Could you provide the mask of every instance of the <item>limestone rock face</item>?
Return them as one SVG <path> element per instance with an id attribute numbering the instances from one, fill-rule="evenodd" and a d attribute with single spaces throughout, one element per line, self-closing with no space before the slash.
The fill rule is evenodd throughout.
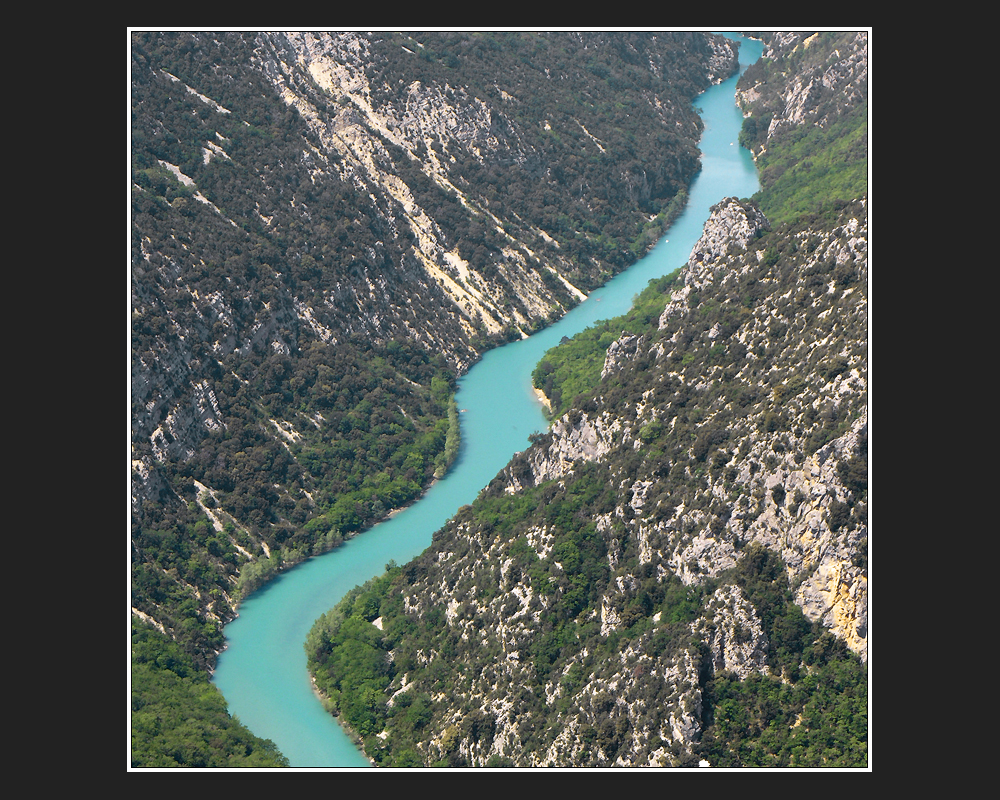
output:
<path id="1" fill-rule="evenodd" d="M 612 373 L 620 370 L 627 361 L 635 356 L 641 345 L 641 337 L 634 335 L 624 335 L 610 344 L 601 374 L 602 380 Z"/>
<path id="2" fill-rule="evenodd" d="M 688 307 L 691 295 L 708 286 L 726 266 L 724 259 L 730 252 L 742 250 L 769 228 L 766 218 L 757 207 L 734 198 L 726 198 L 712 208 L 709 218 L 704 227 L 702 235 L 694 246 L 683 274 L 683 288 L 673 295 L 660 318 L 660 328 L 665 327 L 666 320 L 673 314 Z"/>
<path id="3" fill-rule="evenodd" d="M 735 198 L 725 198 L 712 208 L 710 216 L 704 227 L 702 235 L 692 250 L 685 275 L 685 285 L 698 287 L 708 282 L 713 272 L 711 268 L 733 249 L 744 249 L 769 227 L 766 218 L 754 205 L 741 202 Z"/>
<path id="4" fill-rule="evenodd" d="M 778 32 L 765 37 L 765 50 L 761 61 L 795 59 L 796 69 L 784 82 L 774 80 L 774 76 L 765 76 L 760 62 L 748 71 L 737 93 L 737 101 L 745 113 L 771 117 L 762 150 L 766 148 L 768 140 L 782 132 L 804 124 L 826 127 L 846 109 L 854 107 L 867 100 L 868 84 L 868 33 L 863 31 L 853 32 Z"/>
<path id="5" fill-rule="evenodd" d="M 553 444 L 544 454 L 538 454 L 537 460 L 532 460 L 533 476 L 533 484 L 563 476 L 571 469 L 574 462 L 599 460 L 610 452 L 614 444 L 615 435 L 620 429 L 620 425 L 607 417 L 591 418 L 584 413 L 575 418 L 565 417 L 553 423 Z"/>
<path id="6" fill-rule="evenodd" d="M 867 548 L 867 526 L 850 524 L 841 527 L 831 520 L 831 510 L 848 498 L 837 469 L 851 458 L 867 435 L 867 412 L 863 412 L 847 433 L 819 450 L 799 467 L 791 460 L 762 476 L 762 483 L 747 475 L 747 481 L 761 486 L 771 501 L 760 515 L 744 529 L 749 536 L 779 552 L 786 564 L 790 575 L 801 581 L 796 592 L 796 600 L 810 620 L 821 622 L 835 632 L 862 658 L 867 658 L 867 572 L 855 563 Z M 782 504 L 776 503 L 775 497 L 785 498 Z"/>
<path id="7" fill-rule="evenodd" d="M 753 672 L 765 673 L 767 638 L 763 631 L 755 609 L 735 585 L 718 589 L 708 605 L 711 617 L 705 616 L 695 626 L 704 636 L 712 655 L 712 664 L 716 671 L 726 670 L 744 679 Z"/>

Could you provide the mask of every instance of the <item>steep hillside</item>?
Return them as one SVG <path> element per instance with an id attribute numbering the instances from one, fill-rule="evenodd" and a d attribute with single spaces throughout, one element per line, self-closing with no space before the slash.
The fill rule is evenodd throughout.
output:
<path id="1" fill-rule="evenodd" d="M 457 446 L 458 426 L 452 398 L 455 379 L 487 348 L 545 325 L 644 252 L 681 208 L 698 163 L 700 123 L 690 100 L 736 68 L 736 46 L 721 37 L 698 33 L 374 33 L 131 33 L 131 602 L 135 642 L 148 642 L 146 626 L 176 641 L 199 669 L 211 668 L 240 598 L 288 564 L 322 552 L 416 498 L 448 466 Z M 174 656 L 140 657 L 134 666 L 133 710 L 147 709 L 143 731 L 157 730 L 157 747 L 141 748 L 155 763 L 214 764 L 201 747 L 176 744 L 199 731 L 174 732 L 147 710 L 163 707 L 163 687 L 182 681 L 180 696 L 203 699 L 213 715 L 217 704 Z M 251 743 L 242 763 L 265 763 L 274 747 Z"/>
<path id="2" fill-rule="evenodd" d="M 865 184 L 852 200 L 821 196 L 805 215 L 764 188 L 758 200 L 787 221 L 773 224 L 756 203 L 729 197 L 717 205 L 685 268 L 671 280 L 656 282 L 638 302 L 646 310 L 661 296 L 659 315 L 633 317 L 616 340 L 578 349 L 568 360 L 601 358 L 601 366 L 541 371 L 565 400 L 560 374 L 594 376 L 573 384 L 573 405 L 438 534 L 425 554 L 358 589 L 316 625 L 306 646 L 315 680 L 336 713 L 363 738 L 368 756 L 382 765 L 633 766 L 692 765 L 703 759 L 716 766 L 863 766 L 867 765 L 868 531 L 868 216 Z M 773 68 L 756 92 L 781 94 L 804 79 L 794 46 L 781 54 L 772 47 Z M 855 113 L 867 90 L 835 112 L 794 116 L 801 128 L 831 128 Z M 822 34 L 811 40 L 813 51 L 859 63 L 866 36 L 829 48 Z M 829 139 L 812 138 L 808 158 L 823 159 Z M 774 157 L 803 136 L 768 141 Z"/>
<path id="3" fill-rule="evenodd" d="M 259 34 L 135 33 L 132 39 L 132 502 L 133 606 L 136 615 L 178 639 L 203 664 L 211 664 L 238 598 L 285 564 L 328 548 L 415 498 L 449 464 L 458 424 L 447 410 L 455 378 L 486 348 L 544 325 L 643 252 L 678 209 L 698 165 L 699 121 L 689 102 L 694 95 L 735 68 L 735 48 L 727 39 L 701 34 Z"/>
<path id="4" fill-rule="evenodd" d="M 813 212 L 832 201 L 849 202 L 866 192 L 868 169 L 868 49 L 866 32 L 788 32 L 766 35 L 764 55 L 742 75 L 737 100 L 750 115 L 739 140 L 754 153 L 764 190 L 760 198 L 761 206 L 772 222 L 790 221 L 800 214 Z"/>

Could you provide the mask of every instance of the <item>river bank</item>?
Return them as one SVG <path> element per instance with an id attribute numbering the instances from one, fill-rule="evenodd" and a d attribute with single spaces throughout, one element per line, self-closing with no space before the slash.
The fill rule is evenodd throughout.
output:
<path id="1" fill-rule="evenodd" d="M 733 101 L 736 77 L 702 94 L 697 103 L 706 122 L 702 143 L 703 167 L 688 193 L 688 202 L 668 233 L 642 260 L 597 290 L 558 321 L 528 338 L 491 350 L 460 379 L 456 399 L 461 412 L 461 438 L 452 468 L 416 501 L 360 536 L 356 535 L 325 555 L 310 559 L 283 573 L 244 603 L 240 617 L 225 629 L 229 646 L 221 658 L 214 678 L 234 713 L 259 736 L 272 739 L 295 767 L 363 767 L 371 764 L 337 722 L 317 703 L 302 644 L 315 620 L 334 607 L 347 592 L 384 571 L 386 562 L 406 563 L 429 546 L 433 535 L 463 505 L 469 504 L 516 453 L 528 447 L 529 437 L 548 428 L 544 402 L 532 385 L 531 372 L 547 350 L 596 322 L 624 314 L 649 281 L 673 271 L 686 261 L 712 205 L 727 195 L 750 196 L 757 188 L 753 158 L 733 147 L 743 118 Z"/>

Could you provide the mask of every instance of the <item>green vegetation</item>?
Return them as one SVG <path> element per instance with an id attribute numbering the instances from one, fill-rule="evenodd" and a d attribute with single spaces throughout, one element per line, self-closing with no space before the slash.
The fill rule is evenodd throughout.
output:
<path id="1" fill-rule="evenodd" d="M 792 599 L 784 566 L 777 556 L 756 544 L 747 550 L 736 570 L 735 579 L 756 607 L 769 638 L 769 660 L 775 675 L 752 675 L 742 682 L 729 673 L 717 673 L 707 682 L 703 696 L 709 726 L 696 752 L 716 767 L 851 767 L 867 764 L 868 722 L 868 683 L 866 669 L 843 643 L 817 625 L 810 624 Z"/>
<path id="2" fill-rule="evenodd" d="M 443 477 L 457 455 L 461 441 L 460 424 L 457 406 L 453 395 L 449 401 L 448 412 L 448 423 L 444 451 L 435 458 L 435 478 Z"/>
<path id="3" fill-rule="evenodd" d="M 761 208 L 773 224 L 791 221 L 803 215 L 826 211 L 867 194 L 868 165 L 867 150 L 868 106 L 865 102 L 829 128 L 802 127 L 794 129 L 782 138 L 780 145 L 770 145 L 767 152 L 758 158 L 762 188 L 759 198 Z"/>
<path id="4" fill-rule="evenodd" d="M 632 309 L 624 315 L 610 320 L 599 322 L 548 351 L 532 373 L 533 385 L 545 394 L 551 405 L 551 417 L 558 418 L 574 404 L 584 401 L 589 393 L 591 397 L 600 383 L 602 370 L 609 345 L 624 334 L 639 335 L 654 325 L 662 311 L 679 276 L 678 271 L 654 280 L 635 298 Z"/>
<path id="5" fill-rule="evenodd" d="M 741 76 L 739 87 L 755 87 L 755 96 L 740 135 L 740 143 L 755 153 L 762 189 L 754 198 L 773 225 L 791 222 L 800 216 L 833 213 L 841 206 L 867 195 L 868 159 L 868 117 L 867 84 L 851 85 L 849 95 L 839 88 L 828 88 L 830 63 L 856 55 L 855 32 L 826 31 L 813 34 L 805 31 L 784 44 L 777 44 L 778 58 L 762 58 Z M 791 74 L 799 76 L 799 88 L 808 87 L 808 124 L 782 124 L 771 132 L 772 121 L 783 117 L 787 104 L 788 78 Z M 833 72 L 833 81 L 844 68 L 839 63 Z"/>
<path id="6" fill-rule="evenodd" d="M 719 673 L 705 688 L 704 699 L 711 709 L 711 725 L 698 749 L 700 755 L 717 767 L 859 767 L 868 764 L 868 684 L 866 668 L 828 632 L 817 637 L 803 652 L 803 667 L 799 679 L 790 683 L 769 676 L 753 675 L 742 681 L 727 673 Z"/>
<path id="7" fill-rule="evenodd" d="M 209 677 L 178 645 L 151 628 L 132 621 L 131 716 L 131 767 L 143 768 L 182 767 L 192 768 L 285 767 L 289 764 L 271 741 L 257 738 L 236 719 L 229 716 L 224 698 L 209 681 Z"/>

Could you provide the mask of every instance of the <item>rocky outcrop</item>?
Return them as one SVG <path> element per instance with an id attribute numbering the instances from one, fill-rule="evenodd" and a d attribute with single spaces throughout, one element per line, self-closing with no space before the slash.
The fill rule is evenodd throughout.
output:
<path id="1" fill-rule="evenodd" d="M 510 475 L 510 481 L 506 488 L 509 493 L 549 480 L 558 479 L 572 472 L 574 464 L 583 461 L 600 461 L 616 448 L 622 432 L 622 426 L 607 414 L 593 419 L 584 413 L 575 413 L 555 421 L 551 427 L 552 443 L 544 450 L 531 450 L 527 455 L 530 466 L 530 478 L 523 486 L 509 468 L 506 474 Z"/>
<path id="2" fill-rule="evenodd" d="M 713 437 L 727 441 L 717 458 L 718 474 L 706 474 L 704 498 L 712 498 L 726 510 L 719 516 L 680 504 L 666 515 L 646 498 L 657 482 L 632 473 L 614 516 L 625 519 L 637 538 L 641 562 L 657 564 L 692 584 L 732 568 L 745 544 L 757 541 L 781 555 L 805 615 L 829 627 L 863 658 L 867 658 L 867 573 L 861 564 L 867 548 L 867 521 L 855 491 L 844 484 L 845 468 L 867 454 L 866 301 L 867 257 L 865 216 L 850 217 L 832 233 L 806 229 L 796 235 L 812 249 L 810 255 L 782 280 L 767 276 L 768 251 L 751 248 L 768 226 L 759 211 L 746 202 L 730 199 L 716 205 L 683 273 L 683 282 L 660 317 L 659 328 L 670 336 L 644 347 L 660 367 L 646 368 L 643 383 L 690 380 L 670 365 L 692 346 L 689 329 L 701 315 L 700 304 L 719 305 L 731 290 L 738 301 L 740 288 L 769 282 L 773 292 L 734 330 L 723 321 L 714 323 L 700 334 L 706 348 L 737 342 L 748 359 L 734 380 L 745 383 L 743 390 L 772 398 L 725 431 L 706 423 L 694 432 L 694 453 Z M 676 425 L 676 410 L 658 401 L 659 390 L 652 388 L 625 408 L 592 412 L 572 411 L 554 423 L 549 434 L 504 472 L 508 493 L 570 475 L 581 462 L 613 463 L 644 447 L 652 426 Z M 630 380 L 622 371 L 636 356 L 642 339 L 628 333 L 610 347 L 602 379 Z M 819 410 L 850 422 L 845 431 L 811 453 L 806 452 L 821 433 Z M 842 293 L 835 278 L 816 295 L 809 273 L 821 265 L 840 265 L 848 285 Z M 803 343 L 797 338 L 774 339 L 778 325 L 790 324 L 789 314 L 798 314 L 800 327 L 818 327 L 815 341 Z M 803 345 L 812 348 L 815 360 L 826 359 L 817 374 L 803 373 L 798 361 Z M 835 313 L 848 324 L 819 338 Z M 805 316 L 791 300 L 798 295 L 812 306 Z M 770 339 L 772 354 L 755 355 L 758 343 Z M 719 412 L 703 397 L 705 418 Z M 753 369 L 756 360 L 766 364 L 765 374 Z M 687 506 L 706 506 L 707 501 L 694 499 Z M 786 418 L 778 423 L 774 416 L 777 407 Z M 704 387 L 712 377 L 696 376 Z"/>
<path id="3" fill-rule="evenodd" d="M 848 109 L 867 101 L 868 85 L 868 33 L 864 31 L 852 32 L 780 32 L 764 36 L 765 51 L 760 62 L 746 71 L 737 93 L 737 102 L 746 113 L 770 119 L 761 149 L 765 149 L 770 138 L 804 124 L 826 127 Z M 770 62 L 785 65 L 784 81 L 767 71 Z"/>
<path id="4" fill-rule="evenodd" d="M 683 273 L 683 287 L 674 293 L 660 318 L 660 328 L 665 327 L 666 320 L 680 311 L 686 310 L 691 303 L 691 295 L 709 286 L 718 274 L 727 268 L 726 255 L 744 250 L 769 228 L 767 220 L 759 209 L 736 198 L 726 198 L 712 207 L 709 219 L 705 223 L 702 235 L 693 248 Z"/>
<path id="5" fill-rule="evenodd" d="M 728 671 L 743 679 L 752 673 L 767 673 L 766 659 L 767 639 L 755 609 L 736 586 L 718 588 L 706 606 L 707 613 L 694 626 L 696 632 L 701 634 L 711 653 L 711 664 L 715 671 Z"/>
<path id="6" fill-rule="evenodd" d="M 630 360 L 635 357 L 642 343 L 642 336 L 623 334 L 620 338 L 612 342 L 606 354 L 601 376 L 602 380 L 610 374 L 618 371 Z"/>

